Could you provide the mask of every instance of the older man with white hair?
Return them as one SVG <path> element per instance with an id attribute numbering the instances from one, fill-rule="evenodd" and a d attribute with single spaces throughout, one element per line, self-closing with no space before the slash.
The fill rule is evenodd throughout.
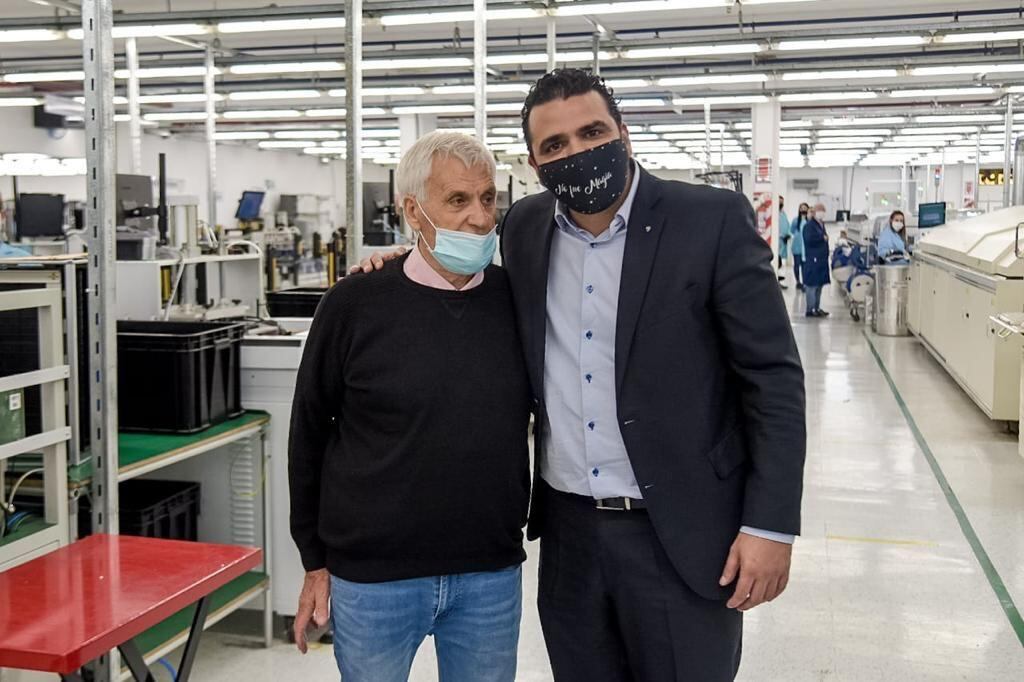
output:
<path id="1" fill-rule="evenodd" d="M 315 313 L 299 372 L 291 425 L 289 464 L 292 533 L 307 573 L 295 622 L 296 644 L 305 653 L 308 624 L 327 625 L 329 597 L 337 663 L 345 682 L 397 682 L 407 679 L 417 649 L 428 634 L 434 636 L 441 681 L 510 682 L 515 678 L 521 604 L 521 564 L 530 485 L 528 450 L 529 388 L 507 275 L 491 263 L 495 249 L 495 162 L 481 142 L 461 134 L 434 132 L 422 138 L 407 151 L 397 170 L 397 189 L 406 220 L 418 234 L 418 247 L 377 272 L 347 277 L 330 290 Z"/>

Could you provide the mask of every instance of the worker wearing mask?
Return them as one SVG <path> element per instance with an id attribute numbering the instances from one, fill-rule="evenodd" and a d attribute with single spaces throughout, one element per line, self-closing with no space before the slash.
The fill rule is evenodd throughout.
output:
<path id="1" fill-rule="evenodd" d="M 803 225 L 802 234 L 805 251 L 803 266 L 803 281 L 806 288 L 806 317 L 812 318 L 821 317 L 826 317 L 830 314 L 820 308 L 822 288 L 830 282 L 829 246 L 828 236 L 823 223 L 818 217 L 818 211 L 814 208 L 808 208 L 807 222 Z"/>
<path id="2" fill-rule="evenodd" d="M 292 534 L 307 572 L 293 631 L 300 650 L 306 652 L 306 626 L 312 620 L 324 627 L 330 611 L 337 664 L 345 682 L 405 682 L 420 642 L 433 635 L 441 682 L 514 682 L 521 611 L 521 564 L 524 560 L 523 533 L 529 498 L 528 424 L 531 400 L 508 276 L 491 262 L 496 248 L 494 158 L 482 143 L 466 135 L 437 131 L 421 138 L 405 153 L 397 170 L 398 198 L 407 222 L 419 235 L 416 249 L 377 272 L 344 278 L 327 293 L 316 312 L 299 371 L 292 415 L 289 455 Z"/>
<path id="3" fill-rule="evenodd" d="M 779 271 L 778 278 L 783 289 L 787 288 L 784 283 L 785 277 L 785 269 L 788 265 L 789 252 L 792 239 L 792 226 L 784 209 L 784 198 L 780 194 L 779 201 L 779 236 L 778 271 Z"/>
<path id="4" fill-rule="evenodd" d="M 879 236 L 877 250 L 879 262 L 886 263 L 905 259 L 909 253 L 906 237 L 905 214 L 897 210 L 891 214 L 888 225 L 884 228 Z"/>
<path id="5" fill-rule="evenodd" d="M 629 134 L 613 95 L 601 78 L 578 68 L 548 72 L 532 88 L 521 113 L 530 162 L 547 192 L 528 196 L 511 207 L 502 224 L 502 254 L 512 287 L 535 402 L 537 466 L 528 535 L 541 538 L 538 607 L 555 682 L 691 679 L 712 682 L 733 680 L 740 665 L 743 613 L 775 598 L 787 587 L 793 536 L 798 533 L 805 447 L 803 372 L 767 243 L 758 235 L 751 203 L 741 193 L 657 179 L 633 160 Z"/>
<path id="6" fill-rule="evenodd" d="M 793 257 L 793 268 L 797 289 L 801 291 L 805 291 L 805 286 L 802 281 L 802 270 L 805 251 L 803 235 L 803 230 L 808 218 L 809 205 L 805 203 L 800 203 L 798 210 L 798 215 L 793 221 L 791 227 L 791 249 Z"/>

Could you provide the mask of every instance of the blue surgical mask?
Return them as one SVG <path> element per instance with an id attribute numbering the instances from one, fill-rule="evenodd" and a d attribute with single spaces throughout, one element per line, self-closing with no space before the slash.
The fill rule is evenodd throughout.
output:
<path id="1" fill-rule="evenodd" d="M 421 234 L 421 239 L 438 263 L 449 272 L 462 275 L 474 275 L 484 270 L 493 260 L 498 240 L 495 228 L 485 235 L 479 235 L 439 228 L 426 213 L 417 200 L 417 205 L 423 215 L 435 230 L 435 244 L 432 249 Z"/>

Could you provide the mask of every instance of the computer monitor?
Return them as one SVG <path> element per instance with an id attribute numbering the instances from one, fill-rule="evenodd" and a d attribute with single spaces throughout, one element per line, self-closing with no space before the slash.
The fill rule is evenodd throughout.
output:
<path id="1" fill-rule="evenodd" d="M 849 222 L 851 215 L 851 210 L 837 210 L 835 218 L 836 222 Z"/>
<path id="2" fill-rule="evenodd" d="M 929 228 L 943 225 L 946 221 L 946 206 L 945 202 L 939 202 L 935 203 L 926 203 L 918 205 L 918 228 Z"/>
<path id="3" fill-rule="evenodd" d="M 254 220 L 259 218 L 261 208 L 265 193 L 258 191 L 243 191 L 236 213 L 236 219 L 241 220 Z"/>
<path id="4" fill-rule="evenodd" d="M 150 230 L 154 225 L 154 217 L 128 218 L 125 212 L 140 208 L 154 208 L 153 187 L 152 177 L 145 175 L 117 174 L 115 179 L 116 189 L 116 222 L 118 226 L 129 226 L 144 230 Z"/>
<path id="5" fill-rule="evenodd" d="M 16 208 L 16 221 L 19 238 L 34 237 L 62 237 L 64 233 L 64 195 L 42 194 L 20 194 L 18 200 Z"/>

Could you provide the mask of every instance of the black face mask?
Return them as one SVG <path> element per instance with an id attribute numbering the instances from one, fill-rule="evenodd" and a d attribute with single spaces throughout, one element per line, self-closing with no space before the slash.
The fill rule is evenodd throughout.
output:
<path id="1" fill-rule="evenodd" d="M 539 166 L 540 183 L 549 190 L 569 209 L 582 214 L 596 214 L 610 208 L 620 197 L 625 190 L 629 172 L 630 157 L 624 141 L 618 139 L 589 150 Z"/>

